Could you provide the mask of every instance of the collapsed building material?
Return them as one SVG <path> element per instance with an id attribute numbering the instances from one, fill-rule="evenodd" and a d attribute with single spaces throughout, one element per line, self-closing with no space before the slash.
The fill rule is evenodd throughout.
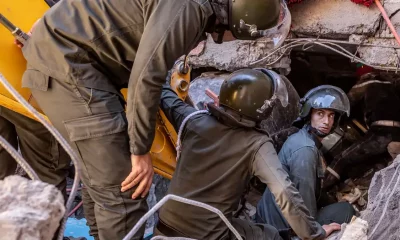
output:
<path id="1" fill-rule="evenodd" d="M 399 199 L 400 195 L 400 185 L 398 183 L 400 172 L 397 170 L 400 166 L 400 156 L 399 154 L 392 164 L 386 168 L 378 172 L 376 172 L 372 180 L 368 193 L 368 205 L 366 210 L 361 213 L 361 218 L 367 221 L 369 225 L 368 238 L 376 240 L 382 240 L 393 239 L 392 236 L 400 236 L 400 223 L 399 219 L 400 213 Z"/>
<path id="2" fill-rule="evenodd" d="M 210 35 L 209 35 L 206 41 L 201 43 L 199 47 L 193 50 L 189 55 L 189 64 L 195 68 L 206 67 L 212 67 L 219 70 L 233 71 L 244 68 L 253 67 L 264 67 L 267 65 L 271 68 L 279 69 L 285 75 L 290 72 L 290 59 L 288 54 L 283 57 L 279 60 L 272 64 L 268 63 L 272 60 L 275 60 L 276 56 L 275 55 L 256 64 L 251 65 L 251 63 L 264 57 L 271 51 L 271 47 L 264 40 L 254 41 L 248 41 L 238 40 L 229 42 L 225 42 L 221 44 L 216 44 Z"/>
<path id="3" fill-rule="evenodd" d="M 336 232 L 326 239 L 328 240 L 367 240 L 368 223 L 365 221 L 359 218 L 355 217 L 353 217 L 352 221 L 348 224 L 345 223 L 341 225 L 342 228 L 340 232 Z"/>
<path id="4" fill-rule="evenodd" d="M 374 3 L 368 8 L 354 3 L 348 0 L 307 0 L 297 4 L 290 5 L 292 20 L 291 34 L 288 39 L 306 38 L 339 40 L 343 41 L 340 45 L 355 55 L 359 55 L 366 63 L 376 66 L 381 66 L 385 70 L 395 71 L 400 69 L 399 58 L 399 47 L 386 23 L 382 18 L 381 13 Z M 242 68 L 251 67 L 265 67 L 278 69 L 283 74 L 287 75 L 291 71 L 288 50 L 283 57 L 276 61 L 275 54 L 263 60 L 272 50 L 263 39 L 252 41 L 235 41 L 216 44 L 209 35 L 207 42 L 201 42 L 201 47 L 192 53 L 188 61 L 194 68 L 211 67 L 221 70 L 232 71 Z M 384 0 L 383 5 L 394 27 L 398 29 L 400 25 L 400 2 L 396 0 Z M 296 48 L 295 50 L 334 53 L 326 49 L 311 47 L 312 43 L 308 45 Z M 354 39 L 353 35 L 361 36 L 358 41 Z M 253 63 L 261 59 L 264 61 Z"/>
<path id="5" fill-rule="evenodd" d="M 65 212 L 64 199 L 61 193 L 55 186 L 39 181 L 32 181 L 22 177 L 14 175 L 6 178 L 0 182 L 0 240 L 52 240 L 56 231 L 60 225 L 60 222 Z"/>

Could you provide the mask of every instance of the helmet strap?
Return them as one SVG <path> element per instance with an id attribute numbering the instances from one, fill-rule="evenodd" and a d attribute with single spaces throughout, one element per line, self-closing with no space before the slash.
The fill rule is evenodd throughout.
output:
<path id="1" fill-rule="evenodd" d="M 309 121 L 306 125 L 307 129 L 310 133 L 312 133 L 321 138 L 323 138 L 329 135 L 331 133 L 326 134 L 328 133 L 324 133 L 313 127 L 312 127 L 310 122 Z"/>

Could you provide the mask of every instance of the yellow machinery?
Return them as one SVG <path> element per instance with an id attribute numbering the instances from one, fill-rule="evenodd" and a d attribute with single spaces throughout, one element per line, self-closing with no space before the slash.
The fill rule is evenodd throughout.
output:
<path id="1" fill-rule="evenodd" d="M 26 62 L 20 49 L 14 43 L 14 36 L 4 27 L 0 25 L 0 47 L 1 51 L 0 58 L 0 78 L 2 74 L 6 80 L 10 82 L 15 89 L 33 106 L 40 112 L 43 113 L 34 100 L 29 90 L 25 88 L 21 88 L 21 79 L 26 67 Z M 171 179 L 176 166 L 176 146 L 177 134 L 173 127 L 168 121 L 161 109 L 157 115 L 156 135 L 150 152 L 152 157 L 155 172 L 169 179 Z M 8 20 L 26 32 L 32 27 L 33 23 L 43 15 L 49 8 L 48 4 L 43 0 L 0 0 L 0 13 L 4 15 Z M 182 62 L 178 62 L 174 67 L 171 77 L 171 86 L 178 94 L 182 99 L 186 98 L 190 79 L 190 69 L 184 69 L 187 71 L 183 71 Z M 4 87 L 0 85 L 0 105 L 26 116 L 35 119 L 20 103 L 16 101 Z M 126 99 L 126 88 L 121 91 Z"/>

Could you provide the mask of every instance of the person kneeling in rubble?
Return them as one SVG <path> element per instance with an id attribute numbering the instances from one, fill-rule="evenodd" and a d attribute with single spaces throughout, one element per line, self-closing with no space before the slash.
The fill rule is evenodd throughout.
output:
<path id="1" fill-rule="evenodd" d="M 349 101 L 345 93 L 340 89 L 336 87 L 328 85 L 322 85 L 309 91 L 300 101 L 301 106 L 299 117 L 293 124 L 297 127 L 301 127 L 300 131 L 290 136 L 283 145 L 278 156 L 282 164 L 284 169 L 289 175 L 290 179 L 298 190 L 304 202 L 312 217 L 316 219 L 321 224 L 326 224 L 334 222 L 341 224 L 350 221 L 355 212 L 350 203 L 338 203 L 330 205 L 317 212 L 317 200 L 321 192 L 321 181 L 324 176 L 325 166 L 324 159 L 320 149 L 322 147 L 321 140 L 333 132 L 343 114 L 349 115 L 350 111 L 350 106 Z M 280 231 L 282 235 L 286 235 L 286 239 L 290 239 L 292 225 L 287 217 L 275 203 L 273 193 L 268 185 L 262 197 L 258 204 L 256 218 L 258 223 L 265 223 L 274 226 Z"/>
<path id="2" fill-rule="evenodd" d="M 286 107 L 288 98 L 286 87 L 281 77 L 274 72 L 266 69 L 244 69 L 232 73 L 222 84 L 219 96 L 219 103 L 207 105 L 208 110 L 198 111 L 193 107 L 183 102 L 169 86 L 164 85 L 161 98 L 161 108 L 177 132 L 181 133 L 178 137 L 178 157 L 177 165 L 173 178 L 169 187 L 168 194 L 173 194 L 210 205 L 220 210 L 228 219 L 244 239 L 248 240 L 273 239 L 282 239 L 277 230 L 272 226 L 252 223 L 248 221 L 233 218 L 233 213 L 237 208 L 240 198 L 248 183 L 251 175 L 255 175 L 271 189 L 282 212 L 298 236 L 304 239 L 323 239 L 333 231 L 341 228 L 336 224 L 322 226 L 313 219 L 303 201 L 301 196 L 290 180 L 288 174 L 283 170 L 269 136 L 259 128 L 259 123 L 268 117 L 275 105 L 279 103 Z M 154 231 L 155 235 L 171 237 L 184 237 L 196 239 L 236 239 L 221 218 L 214 213 L 199 207 L 169 200 L 159 211 L 159 221 Z"/>
<path id="3" fill-rule="evenodd" d="M 360 66 L 357 71 L 360 80 L 354 85 L 348 94 L 352 108 L 362 109 L 362 113 L 366 124 L 369 128 L 366 134 L 363 138 L 352 145 L 335 158 L 330 165 L 333 171 L 326 173 L 326 179 L 323 188 L 329 188 L 341 180 L 346 169 L 362 164 L 373 158 L 379 159 L 379 155 L 388 152 L 394 160 L 400 153 L 400 79 L 396 78 L 392 79 L 391 75 L 386 73 L 381 73 L 367 66 Z"/>

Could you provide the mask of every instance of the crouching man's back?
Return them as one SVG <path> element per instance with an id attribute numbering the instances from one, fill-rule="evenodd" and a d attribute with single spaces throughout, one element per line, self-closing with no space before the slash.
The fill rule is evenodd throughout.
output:
<path id="1" fill-rule="evenodd" d="M 241 196 L 245 189 L 248 178 L 251 174 L 252 159 L 262 144 L 267 143 L 273 149 L 268 136 L 255 131 L 251 129 L 239 128 L 222 124 L 208 113 L 203 113 L 193 117 L 187 124 L 182 137 L 183 142 L 181 155 L 173 179 L 169 188 L 169 193 L 206 203 L 221 210 L 230 221 L 232 218 L 232 214 L 239 202 Z M 218 215 L 205 209 L 169 200 L 160 211 L 160 219 L 167 225 L 172 226 L 185 235 L 199 239 L 221 239 L 229 233 L 226 225 Z"/>
<path id="2" fill-rule="evenodd" d="M 262 120 L 269 116 L 274 105 L 280 102 L 283 106 L 287 106 L 287 93 L 286 88 L 280 76 L 270 70 L 262 69 L 247 69 L 233 72 L 222 85 L 219 97 L 219 104 L 208 104 L 208 111 L 196 112 L 196 109 L 183 102 L 168 86 L 164 86 L 161 99 L 161 108 L 174 127 L 177 132 L 181 132 L 178 142 L 178 163 L 168 193 L 205 203 L 219 209 L 228 219 L 245 240 L 278 240 L 282 239 L 277 230 L 269 225 L 255 224 L 251 222 L 233 218 L 233 214 L 246 187 L 251 176 L 256 176 L 267 185 L 273 194 L 278 205 L 297 235 L 303 239 L 323 239 L 332 230 L 325 231 L 310 215 L 300 195 L 291 182 L 288 175 L 283 169 L 268 135 L 257 127 Z M 155 230 L 155 235 L 164 235 L 170 237 L 184 237 L 196 239 L 236 239 L 218 215 L 205 209 L 169 200 L 160 210 L 159 221 Z"/>

